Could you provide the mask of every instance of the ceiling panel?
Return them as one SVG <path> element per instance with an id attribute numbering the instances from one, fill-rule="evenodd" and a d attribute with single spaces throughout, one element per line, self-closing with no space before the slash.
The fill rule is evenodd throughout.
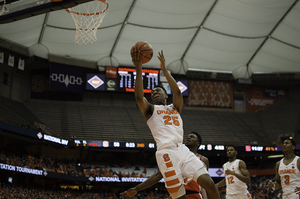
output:
<path id="1" fill-rule="evenodd" d="M 273 39 L 269 39 L 250 64 L 251 70 L 254 72 L 300 72 L 300 49 L 297 49 L 288 45 L 284 44 Z"/>
<path id="2" fill-rule="evenodd" d="M 204 26 L 209 29 L 226 34 L 237 36 L 250 37 L 256 37 L 267 36 L 292 4 L 295 0 L 266 0 L 262 1 L 256 0 L 251 1 L 247 0 L 220 0 L 216 5 Z"/>
<path id="3" fill-rule="evenodd" d="M 97 30 L 97 42 L 87 45 L 79 45 L 74 43 L 75 35 L 75 31 L 54 28 L 48 27 L 43 38 L 43 44 L 49 48 L 50 53 L 76 59 L 83 59 L 93 61 L 97 61 L 101 58 L 107 56 L 110 52 L 115 41 L 115 39 L 120 29 L 120 25 L 109 28 L 103 29 L 101 32 Z"/>
<path id="4" fill-rule="evenodd" d="M 290 11 L 290 12 L 279 25 L 276 29 L 272 35 L 272 37 L 273 37 L 282 41 L 300 48 L 300 21 L 299 23 L 300 17 L 300 5 L 299 1 L 298 1 L 293 10 Z"/>
<path id="5" fill-rule="evenodd" d="M 300 58 L 300 37 L 300 3 L 296 0 L 217 0 L 150 0 L 108 0 L 109 6 L 109 11 L 96 33 L 97 39 L 93 44 L 79 45 L 74 43 L 75 35 L 75 24 L 70 14 L 63 10 L 52 12 L 47 15 L 43 14 L 7 24 L 0 24 L 0 38 L 29 47 L 38 46 L 35 50 L 30 49 L 31 54 L 38 56 L 47 57 L 45 53 L 49 53 L 70 59 L 82 59 L 99 64 L 112 62 L 117 65 L 132 66 L 130 54 L 130 50 L 133 44 L 138 41 L 147 41 L 152 45 L 154 52 L 154 58 L 144 66 L 151 68 L 159 68 L 159 63 L 156 56 L 160 50 L 164 50 L 167 67 L 174 73 L 185 74 L 188 67 L 203 70 L 215 70 L 233 72 L 236 78 L 241 78 L 249 62 L 251 71 L 256 72 L 299 72 Z M 268 39 L 268 36 L 274 28 L 275 30 Z M 43 49 L 43 53 L 39 53 L 39 48 Z M 286 13 L 285 19 L 281 20 Z"/>
<path id="6" fill-rule="evenodd" d="M 37 43 L 41 32 L 43 23 L 45 17 L 45 13 L 44 15 L 41 15 L 34 17 L 18 21 L 12 23 L 4 24 L 0 25 L 0 36 L 11 41 L 14 42 L 21 44 L 28 47 L 35 43 Z"/>
<path id="7" fill-rule="evenodd" d="M 137 24 L 143 26 L 155 27 L 162 28 L 183 28 L 199 26 L 208 12 L 214 2 L 210 0 L 201 0 L 203 1 L 195 0 L 184 1 L 180 0 L 163 0 L 165 1 L 157 0 L 152 0 L 150 1 L 137 1 L 137 2 L 129 18 L 128 22 L 130 23 Z"/>
<path id="8" fill-rule="evenodd" d="M 257 49 L 263 40 L 262 38 L 258 39 L 247 39 L 231 37 L 219 34 L 203 29 L 202 29 L 194 42 L 189 50 L 185 59 L 189 65 L 189 68 L 194 68 L 209 69 L 227 71 L 232 71 L 241 66 L 245 66 Z"/>

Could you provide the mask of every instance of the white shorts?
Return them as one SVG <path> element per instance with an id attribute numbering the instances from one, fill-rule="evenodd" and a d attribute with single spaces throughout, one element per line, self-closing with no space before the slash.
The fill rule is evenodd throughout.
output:
<path id="1" fill-rule="evenodd" d="M 182 184 L 186 184 L 187 183 L 194 178 L 198 177 L 203 174 L 207 172 L 202 161 L 183 144 L 178 144 L 178 147 L 163 149 L 156 152 L 156 158 L 159 169 L 162 174 L 164 178 L 166 188 L 173 198 L 172 193 L 178 192 Z M 184 192 L 182 195 L 185 195 L 185 190 Z M 201 172 L 197 171 L 201 169 Z M 204 168 L 202 172 L 202 167 Z"/>
<path id="2" fill-rule="evenodd" d="M 236 194 L 230 195 L 226 195 L 226 199 L 251 199 L 252 198 L 250 193 L 248 191 L 242 194 Z"/>
<path id="3" fill-rule="evenodd" d="M 300 199 L 300 195 L 295 193 L 293 193 L 286 195 L 282 195 L 282 199 Z"/>

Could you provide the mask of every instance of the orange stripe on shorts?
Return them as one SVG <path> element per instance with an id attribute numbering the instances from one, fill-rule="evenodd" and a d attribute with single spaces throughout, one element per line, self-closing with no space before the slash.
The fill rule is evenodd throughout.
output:
<path id="1" fill-rule="evenodd" d="M 172 188 L 167 188 L 168 192 L 170 193 L 174 193 L 178 191 L 180 187 L 179 185 L 178 187 Z"/>
<path id="2" fill-rule="evenodd" d="M 172 161 L 166 163 L 167 168 L 172 167 L 173 167 Z"/>
<path id="3" fill-rule="evenodd" d="M 176 175 L 175 170 L 171 170 L 173 171 L 169 171 L 165 173 L 166 178 L 167 177 L 170 177 Z"/>
<path id="4" fill-rule="evenodd" d="M 178 178 L 168 181 L 166 181 L 167 186 L 172 186 L 177 184 L 181 182 L 178 180 Z"/>

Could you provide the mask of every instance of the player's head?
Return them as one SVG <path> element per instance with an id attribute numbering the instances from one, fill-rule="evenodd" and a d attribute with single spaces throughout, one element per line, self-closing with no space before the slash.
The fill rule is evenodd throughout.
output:
<path id="1" fill-rule="evenodd" d="M 189 147 L 194 147 L 194 146 L 198 149 L 199 147 L 202 143 L 202 139 L 199 133 L 195 132 L 191 132 L 187 137 L 186 140 L 185 145 Z"/>
<path id="2" fill-rule="evenodd" d="M 154 104 L 159 105 L 164 105 L 166 104 L 166 100 L 168 97 L 167 93 L 164 87 L 159 85 L 157 85 L 152 89 L 151 94 L 151 98 Z"/>
<path id="3" fill-rule="evenodd" d="M 285 141 L 284 139 L 283 146 L 283 152 L 293 152 L 296 147 L 296 142 L 292 139 L 286 139 Z"/>
<path id="4" fill-rule="evenodd" d="M 238 148 L 234 145 L 228 145 L 227 148 L 227 155 L 228 159 L 235 159 L 238 152 L 237 149 Z"/>

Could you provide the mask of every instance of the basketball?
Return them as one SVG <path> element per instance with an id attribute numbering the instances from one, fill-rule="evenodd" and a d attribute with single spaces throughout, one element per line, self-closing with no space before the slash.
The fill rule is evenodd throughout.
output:
<path id="1" fill-rule="evenodd" d="M 137 50 L 135 51 L 140 51 L 140 53 L 139 57 L 140 57 L 144 54 L 145 54 L 142 60 L 143 65 L 144 64 L 148 62 L 152 59 L 153 54 L 153 50 L 151 45 L 148 42 L 144 41 L 140 41 L 138 42 L 137 42 L 132 46 L 131 51 L 131 56 L 132 56 L 134 51 Z"/>

